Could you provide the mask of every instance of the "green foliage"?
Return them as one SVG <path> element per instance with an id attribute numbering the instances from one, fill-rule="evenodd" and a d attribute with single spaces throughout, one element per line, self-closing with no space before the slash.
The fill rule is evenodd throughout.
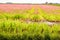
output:
<path id="1" fill-rule="evenodd" d="M 35 23 L 28 23 L 30 24 L 23 22 L 23 23 L 18 20 L 13 21 L 15 20 L 4 20 L 6 21 L 1 21 L 0 24 L 0 39 L 2 40 L 6 39 L 7 40 L 55 40 L 53 39 L 59 40 L 60 38 L 59 34 L 60 36 L 59 32 L 60 34 L 60 28 L 59 30 L 60 26 L 60 25 L 56 24 L 52 25 L 52 27 L 51 27 L 45 23 L 39 23 L 33 22 Z"/>
<path id="2" fill-rule="evenodd" d="M 47 14 L 44 10 L 40 9 L 38 9 L 39 13 L 38 14 L 34 14 L 35 10 L 36 9 L 32 8 L 33 9 L 27 10 L 20 12 L 22 10 L 18 11 L 20 10 L 15 10 L 15 12 L 11 12 L 14 14 L 10 14 L 7 12 L 5 12 L 5 15 L 3 11 L 2 14 L 0 16 L 0 40 L 60 40 L 60 24 L 56 24 L 52 25 L 51 26 L 45 23 L 41 22 L 40 21 L 44 19 L 44 20 L 51 21 L 60 21 L 60 15 L 51 14 Z M 28 21 L 28 19 L 30 23 L 27 23 L 26 20 Z M 24 20 L 23 22 L 21 21 Z M 57 12 L 59 12 L 58 10 Z M 1 19 L 2 19 L 2 20 L 1 21 Z M 14 19 L 14 20 L 13 21 L 13 19 Z M 21 19 L 21 20 L 20 21 L 20 19 Z M 35 22 L 32 22 L 33 21 Z M 40 23 L 39 24 L 39 22 L 40 22 Z"/>

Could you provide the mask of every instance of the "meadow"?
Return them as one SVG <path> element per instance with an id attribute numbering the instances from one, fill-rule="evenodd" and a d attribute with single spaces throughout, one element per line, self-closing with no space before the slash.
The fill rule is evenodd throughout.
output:
<path id="1" fill-rule="evenodd" d="M 60 40 L 60 7 L 58 6 L 54 6 L 48 5 L 50 6 L 46 5 L 29 5 L 31 6 L 26 5 L 22 6 L 24 5 L 18 5 L 20 4 L 16 5 L 14 3 L 14 6 L 10 4 L 5 5 L 7 4 L 0 4 L 0 40 Z M 54 22 L 54 24 L 50 24 L 50 23 Z M 47 22 L 50 22 L 49 25 Z"/>

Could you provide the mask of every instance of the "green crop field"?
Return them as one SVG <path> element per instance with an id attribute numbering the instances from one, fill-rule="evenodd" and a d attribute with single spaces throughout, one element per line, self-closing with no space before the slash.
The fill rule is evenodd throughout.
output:
<path id="1" fill-rule="evenodd" d="M 46 6 L 43 7 L 43 5 L 37 8 L 32 7 L 31 9 L 25 9 L 23 10 L 17 9 L 10 11 L 7 12 L 7 11 L 0 10 L 0 40 L 60 40 L 60 9 L 59 9 L 58 10 L 56 6 L 54 9 L 49 9 L 49 11 L 47 7 L 47 9 L 45 8 Z M 58 8 L 59 8 L 60 8 L 59 6 Z M 47 6 L 48 6 L 48 5 L 47 4 Z M 50 7 L 51 7 L 51 6 L 50 5 Z M 22 8 L 23 8 L 23 7 L 22 6 Z M 56 7 L 56 10 L 55 9 Z M 47 22 L 48 22 L 48 23 L 47 24 Z"/>

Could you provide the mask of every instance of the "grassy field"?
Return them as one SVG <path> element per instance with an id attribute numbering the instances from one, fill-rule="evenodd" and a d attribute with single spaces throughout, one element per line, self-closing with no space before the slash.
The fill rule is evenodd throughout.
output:
<path id="1" fill-rule="evenodd" d="M 23 9 L 23 5 L 14 5 L 14 6 L 10 4 L 7 4 L 7 5 L 6 4 L 0 4 L 0 40 L 60 40 L 60 9 L 59 9 L 60 7 L 57 7 L 57 6 L 52 6 L 50 5 L 49 7 L 48 5 L 35 5 L 35 6 L 30 5 L 30 6 L 26 6 L 26 4 Z M 56 22 L 54 24 L 51 24 L 51 25 L 50 24 L 47 24 L 47 22 Z M 14 8 L 17 8 L 13 10 L 13 6 Z M 9 5 L 9 7 L 7 5 Z M 4 8 L 3 10 L 2 8 Z M 56 23 L 59 22 L 59 23 Z M 12 7 L 10 8 L 10 7 Z M 19 8 L 20 7 L 20 8 Z M 12 8 L 12 9 L 11 9 Z"/>

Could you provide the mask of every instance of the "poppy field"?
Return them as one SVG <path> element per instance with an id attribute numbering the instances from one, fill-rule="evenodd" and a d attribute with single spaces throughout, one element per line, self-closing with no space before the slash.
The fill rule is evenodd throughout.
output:
<path id="1" fill-rule="evenodd" d="M 60 40 L 60 6 L 48 5 L 28 5 L 24 4 L 26 5 L 16 4 L 0 4 L 0 40 Z"/>

